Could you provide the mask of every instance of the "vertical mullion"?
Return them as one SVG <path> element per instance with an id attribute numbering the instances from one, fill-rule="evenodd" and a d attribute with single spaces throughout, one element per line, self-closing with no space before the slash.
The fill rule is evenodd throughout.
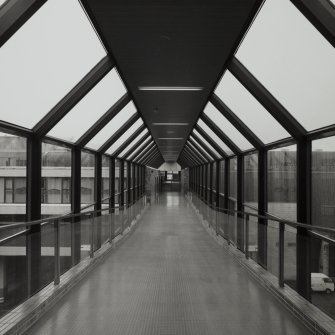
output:
<path id="1" fill-rule="evenodd" d="M 216 207 L 220 207 L 220 181 L 221 177 L 220 172 L 220 162 L 218 159 L 216 162 L 216 181 L 215 179 L 216 187 L 216 192 L 215 205 Z"/>
<path id="2" fill-rule="evenodd" d="M 81 150 L 76 147 L 72 149 L 71 172 L 71 209 L 73 214 L 80 213 L 81 209 Z M 81 226 L 80 217 L 76 217 L 72 219 L 71 232 L 71 246 L 72 264 L 74 265 L 79 263 L 81 259 Z"/>
<path id="3" fill-rule="evenodd" d="M 244 156 L 242 155 L 238 155 L 237 158 L 237 210 L 242 212 L 244 210 L 243 206 L 244 174 Z M 244 236 L 243 215 L 241 214 L 237 214 L 237 245 L 239 249 L 243 250 L 244 248 Z"/>
<path id="4" fill-rule="evenodd" d="M 119 177 L 120 189 L 120 206 L 121 208 L 124 204 L 124 161 L 125 160 L 121 159 L 119 161 L 119 173 L 120 179 Z"/>
<path id="5" fill-rule="evenodd" d="M 311 222 L 310 216 L 311 200 L 311 142 L 308 140 L 300 140 L 297 145 L 297 221 L 301 223 L 310 224 Z M 310 301 L 311 298 L 310 288 L 311 283 L 310 258 L 310 238 L 308 232 L 305 228 L 298 227 L 297 230 L 296 268 L 297 278 L 297 292 Z"/>
<path id="6" fill-rule="evenodd" d="M 112 157 L 110 159 L 110 165 L 109 178 L 110 196 L 109 206 L 113 209 L 115 206 L 115 159 L 116 158 Z M 115 210 L 112 210 L 112 214 L 114 211 Z"/>
<path id="7" fill-rule="evenodd" d="M 95 172 L 94 170 L 95 176 L 94 184 L 95 198 L 95 211 L 100 211 L 101 209 L 101 202 L 102 198 L 101 194 L 102 186 L 102 154 L 98 153 L 95 156 Z M 97 224 L 97 248 L 98 250 L 101 246 L 101 221 L 102 220 L 98 219 L 96 220 Z M 95 216 L 100 217 L 101 216 L 101 212 L 97 212 Z"/>
<path id="8" fill-rule="evenodd" d="M 127 207 L 129 207 L 131 203 L 132 199 L 131 198 L 131 164 L 128 160 L 126 163 L 127 165 Z"/>
<path id="9" fill-rule="evenodd" d="M 27 221 L 37 220 L 41 218 L 41 192 L 42 164 L 42 143 L 40 139 L 34 137 L 27 140 L 27 200 L 26 205 L 27 217 Z M 40 288 L 41 282 L 41 265 L 42 261 L 41 250 L 41 225 L 35 225 L 30 227 L 26 242 L 27 254 L 28 286 L 28 294 L 29 296 L 34 293 Z"/>
<path id="10" fill-rule="evenodd" d="M 268 171 L 267 150 L 261 148 L 258 153 L 258 214 L 265 217 L 267 210 L 267 205 L 268 201 L 267 197 L 268 177 Z M 258 220 L 258 263 L 265 268 L 267 268 L 267 220 L 260 218 Z"/>
<path id="11" fill-rule="evenodd" d="M 230 161 L 227 157 L 224 162 L 225 162 L 224 179 L 224 208 L 227 209 L 228 209 L 229 205 L 229 187 L 230 173 L 229 169 L 230 165 Z"/>

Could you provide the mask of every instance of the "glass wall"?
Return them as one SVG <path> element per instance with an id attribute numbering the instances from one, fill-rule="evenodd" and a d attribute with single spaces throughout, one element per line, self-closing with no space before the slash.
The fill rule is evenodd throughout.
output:
<path id="1" fill-rule="evenodd" d="M 3 224 L 14 222 L 24 222 L 26 219 L 26 162 L 27 143 L 26 138 L 14 136 L 0 132 L 0 223 Z"/>
<path id="2" fill-rule="evenodd" d="M 282 218 L 295 221 L 297 220 L 297 213 L 296 190 L 297 181 L 296 172 L 297 166 L 296 145 L 292 145 L 284 148 L 275 149 L 268 152 L 268 212 Z M 286 226 L 285 231 L 285 246 L 284 279 L 287 284 L 295 289 L 296 275 L 296 229 Z M 268 233 L 268 245 L 276 245 L 276 247 L 268 250 L 268 263 L 276 265 L 278 252 L 277 233 L 274 233 L 272 238 Z M 274 225 L 270 222 L 270 227 L 273 232 L 278 228 L 278 224 Z"/>
<path id="3" fill-rule="evenodd" d="M 254 154 L 251 154 L 244 157 L 244 194 L 243 198 L 245 211 L 254 214 L 258 214 L 257 207 L 258 209 L 258 153 Z M 248 236 L 249 246 L 248 244 L 249 255 L 253 260 L 258 261 L 258 218 L 253 216 L 249 216 Z"/>
<path id="4" fill-rule="evenodd" d="M 335 228 L 335 137 L 331 137 L 312 141 L 312 225 L 316 225 L 331 228 Z M 335 300 L 334 293 L 327 294 L 327 286 L 330 290 L 335 280 L 335 245 L 315 237 L 311 239 L 311 291 L 312 302 L 321 309 L 333 317 L 335 317 Z M 330 238 L 335 239 L 334 234 L 322 233 Z"/>
<path id="5" fill-rule="evenodd" d="M 335 228 L 335 136 L 318 140 L 312 142 L 312 224 L 331 228 Z"/>
<path id="6" fill-rule="evenodd" d="M 244 204 L 253 207 L 258 208 L 258 153 L 254 154 L 248 155 L 244 157 Z"/>
<path id="7" fill-rule="evenodd" d="M 297 217 L 296 192 L 296 182 L 297 184 L 296 173 L 297 162 L 296 155 L 296 144 L 288 147 L 271 150 L 268 153 L 268 212 L 270 213 L 286 219 L 296 221 Z"/>
<path id="8" fill-rule="evenodd" d="M 229 198 L 232 200 L 236 201 L 237 197 L 237 158 L 235 157 L 230 159 L 229 160 Z"/>
<path id="9" fill-rule="evenodd" d="M 42 216 L 51 216 L 64 214 L 71 212 L 71 149 L 64 147 L 42 142 L 42 170 L 41 193 L 41 198 L 42 208 L 41 210 Z"/>
<path id="10" fill-rule="evenodd" d="M 85 205 L 94 203 L 95 199 L 95 189 L 94 185 L 95 181 L 95 155 L 86 151 L 82 151 L 81 156 L 81 205 Z"/>

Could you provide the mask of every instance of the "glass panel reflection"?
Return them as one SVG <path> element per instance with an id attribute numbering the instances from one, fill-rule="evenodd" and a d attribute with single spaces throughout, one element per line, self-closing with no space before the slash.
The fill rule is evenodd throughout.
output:
<path id="1" fill-rule="evenodd" d="M 296 195 L 296 165 L 297 161 L 296 156 L 296 145 L 268 151 L 268 212 L 288 220 L 296 221 L 297 217 Z"/>
<path id="2" fill-rule="evenodd" d="M 22 222 L 26 220 L 26 176 L 27 142 L 25 138 L 14 136 L 0 132 L 0 223 L 5 224 L 17 222 Z"/>
<path id="3" fill-rule="evenodd" d="M 95 189 L 94 185 L 95 181 L 95 157 L 93 154 L 83 151 L 82 150 L 81 157 L 81 204 L 86 205 L 94 203 L 95 199 Z"/>
<path id="4" fill-rule="evenodd" d="M 71 201 L 70 197 L 71 191 L 71 149 L 42 142 L 42 174 L 41 189 L 42 217 L 61 215 L 61 214 L 70 213 L 71 209 Z"/>

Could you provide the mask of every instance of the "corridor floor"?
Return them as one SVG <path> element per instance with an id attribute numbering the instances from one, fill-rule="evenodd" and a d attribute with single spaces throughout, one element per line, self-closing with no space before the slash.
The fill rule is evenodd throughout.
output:
<path id="1" fill-rule="evenodd" d="M 83 280 L 51 310 L 31 328 L 28 334 L 34 335 L 59 334 L 98 335 L 102 334 L 129 335 L 154 335 L 167 334 L 171 335 L 244 334 L 266 335 L 275 334 L 308 334 L 307 330 L 283 307 L 269 294 L 249 276 L 247 272 L 221 247 L 217 245 L 204 229 L 186 200 L 177 191 L 161 195 L 159 202 L 150 206 L 129 238 L 108 256 L 108 258 Z"/>

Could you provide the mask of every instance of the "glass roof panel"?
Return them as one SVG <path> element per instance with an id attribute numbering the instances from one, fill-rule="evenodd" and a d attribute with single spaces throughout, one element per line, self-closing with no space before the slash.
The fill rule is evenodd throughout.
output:
<path id="1" fill-rule="evenodd" d="M 1 97 L 0 101 L 1 119 L 5 121 L 29 128 L 31 128 L 43 117 L 106 55 L 105 50 L 82 9 L 78 0 L 49 0 L 0 48 L 0 87 Z"/>
<path id="2" fill-rule="evenodd" d="M 87 144 L 87 147 L 97 150 L 98 149 L 120 128 L 137 112 L 135 107 L 133 103 L 131 102 L 126 105 L 102 130 Z"/>
<path id="3" fill-rule="evenodd" d="M 215 157 L 212 156 L 206 149 L 207 148 L 205 148 L 191 135 L 190 134 L 190 139 L 191 139 L 206 153 L 207 153 L 208 156 L 213 160 L 215 160 Z"/>
<path id="4" fill-rule="evenodd" d="M 215 92 L 226 105 L 248 126 L 250 130 L 254 132 L 257 137 L 265 143 L 270 143 L 285 138 L 290 137 L 290 135 L 254 97 L 245 88 L 229 71 L 226 71 L 215 91 Z"/>
<path id="5" fill-rule="evenodd" d="M 128 156 L 124 158 L 128 158 L 132 156 L 136 157 L 140 152 L 140 150 L 142 146 L 143 145 L 145 146 L 142 148 L 146 148 L 147 147 L 149 143 L 147 142 L 152 141 L 152 137 L 150 136 L 142 143 L 144 144 L 139 145 L 140 146 L 133 151 L 135 152 L 133 152 Z"/>
<path id="6" fill-rule="evenodd" d="M 115 141 L 112 145 L 107 151 L 107 153 L 112 154 L 131 136 L 132 136 L 134 132 L 138 130 L 138 128 L 142 126 L 143 124 L 143 123 L 142 119 L 138 119 L 134 124 L 123 133 L 119 139 Z"/>
<path id="7" fill-rule="evenodd" d="M 120 153 L 119 157 L 123 157 L 130 149 L 134 147 L 143 136 L 148 133 L 148 132 L 147 128 L 143 130 L 140 135 L 137 136 L 124 150 Z"/>
<path id="8" fill-rule="evenodd" d="M 334 111 L 335 99 L 334 91 L 335 83 L 335 49 L 314 27 L 289 0 L 267 0 L 241 45 L 237 53 L 237 57 L 249 70 L 286 108 L 308 131 L 335 123 L 335 115 Z"/>
<path id="9" fill-rule="evenodd" d="M 253 148 L 253 147 L 250 143 L 232 124 L 210 103 L 208 103 L 204 111 L 204 112 L 214 123 L 220 127 L 220 128 L 236 145 L 238 147 L 242 150 L 247 150 Z"/>
<path id="10" fill-rule="evenodd" d="M 208 162 L 207 158 L 204 157 L 194 146 L 190 141 L 187 141 L 187 144 L 192 150 L 193 151 L 205 161 Z"/>
<path id="11" fill-rule="evenodd" d="M 223 151 L 227 153 L 228 156 L 233 155 L 235 155 L 234 154 L 230 148 L 211 130 L 201 119 L 199 119 L 197 124 L 206 132 L 209 137 L 221 147 Z"/>
<path id="12" fill-rule="evenodd" d="M 207 147 L 211 150 L 220 158 L 222 158 L 222 157 L 211 145 L 196 129 L 193 129 L 193 132 L 199 139 L 203 141 L 206 146 L 207 144 Z"/>
<path id="13" fill-rule="evenodd" d="M 49 135 L 73 142 L 77 141 L 104 113 L 126 93 L 126 90 L 115 68 L 114 68 L 65 116 L 49 133 Z"/>
<path id="14" fill-rule="evenodd" d="M 149 146 L 151 146 L 154 142 L 152 139 L 151 140 L 146 147 L 142 150 L 134 157 L 133 161 L 136 161 L 139 157 L 140 156 L 146 151 Z"/>

